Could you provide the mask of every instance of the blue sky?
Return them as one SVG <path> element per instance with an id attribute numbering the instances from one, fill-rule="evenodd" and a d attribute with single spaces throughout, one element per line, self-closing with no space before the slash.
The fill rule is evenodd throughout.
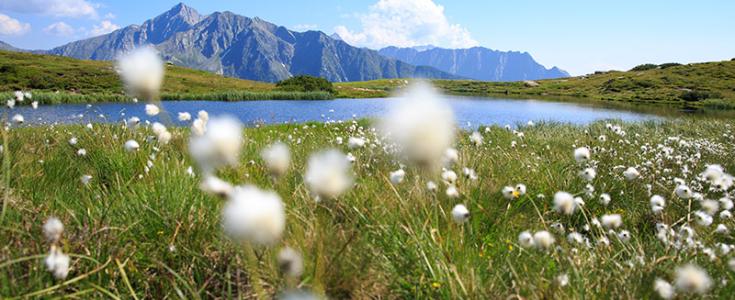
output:
<path id="1" fill-rule="evenodd" d="M 204 14 L 227 10 L 250 17 L 257 17 L 297 30 L 315 29 L 329 33 L 338 32 L 353 45 L 376 48 L 388 45 L 409 46 L 429 43 L 446 47 L 466 47 L 478 45 L 500 50 L 526 51 L 547 67 L 558 66 L 576 75 L 607 69 L 628 69 L 640 63 L 689 62 L 723 60 L 735 57 L 735 0 L 713 1 L 650 0 L 646 1 L 549 1 L 511 0 L 501 1 L 395 0 L 305 1 L 301 0 L 241 1 L 190 0 L 184 2 Z M 0 0 L 0 40 L 22 48 L 47 49 L 71 41 L 104 33 L 119 27 L 140 23 L 169 9 L 180 1 L 38 0 Z"/>

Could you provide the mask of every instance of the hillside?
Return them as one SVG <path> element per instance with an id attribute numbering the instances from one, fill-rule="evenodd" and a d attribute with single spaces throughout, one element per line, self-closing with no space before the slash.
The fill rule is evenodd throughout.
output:
<path id="1" fill-rule="evenodd" d="M 123 85 L 114 70 L 113 63 L 108 61 L 99 61 L 81 60 L 59 56 L 31 54 L 18 52 L 0 51 L 0 92 L 7 92 L 22 89 L 26 90 L 55 92 L 57 91 L 84 94 L 123 94 Z M 211 92 L 215 90 L 236 90 L 267 91 L 273 89 L 273 84 L 225 77 L 203 71 L 168 65 L 162 93 L 194 93 Z"/>
<path id="2" fill-rule="evenodd" d="M 735 61 L 722 61 L 673 66 L 642 71 L 620 71 L 600 72 L 591 75 L 567 78 L 534 81 L 502 82 L 489 82 L 465 80 L 437 80 L 433 83 L 450 94 L 463 95 L 493 96 L 504 95 L 522 97 L 562 97 L 566 98 L 616 101 L 678 104 L 692 106 L 713 106 L 726 107 L 735 106 Z M 403 81 L 391 80 L 347 83 L 338 85 L 337 90 L 343 98 L 355 95 L 362 97 L 382 97 L 390 94 L 392 90 L 403 85 Z"/>

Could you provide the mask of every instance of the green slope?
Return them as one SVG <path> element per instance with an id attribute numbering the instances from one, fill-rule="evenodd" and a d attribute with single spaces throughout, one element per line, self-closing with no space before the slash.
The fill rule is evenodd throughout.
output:
<path id="1" fill-rule="evenodd" d="M 34 94 L 34 98 L 46 103 L 116 101 L 123 101 L 127 99 L 124 93 L 122 83 L 114 70 L 113 62 L 82 60 L 58 56 L 42 55 L 5 51 L 0 51 L 0 97 L 7 98 L 13 90 L 31 90 Z M 262 98 L 308 99 L 330 97 L 321 93 L 276 92 L 274 84 L 225 77 L 211 73 L 167 64 L 165 78 L 161 95 L 163 99 L 209 99 L 228 100 Z"/>
<path id="2" fill-rule="evenodd" d="M 504 95 L 524 97 L 571 97 L 583 99 L 659 103 L 675 103 L 695 106 L 712 105 L 731 106 L 735 105 L 735 61 L 721 61 L 684 65 L 641 71 L 613 71 L 584 76 L 560 79 L 542 80 L 531 82 L 488 82 L 465 80 L 437 80 L 433 82 L 448 93 L 460 95 Z M 378 80 L 373 81 L 336 84 L 341 97 L 359 96 L 381 97 L 389 94 L 391 90 L 406 84 L 400 80 Z M 686 100 L 687 96 L 700 98 Z"/>

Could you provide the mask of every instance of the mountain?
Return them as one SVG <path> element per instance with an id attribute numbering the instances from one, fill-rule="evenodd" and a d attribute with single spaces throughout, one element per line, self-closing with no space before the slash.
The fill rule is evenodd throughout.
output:
<path id="1" fill-rule="evenodd" d="M 209 71 L 227 76 L 254 80 L 274 82 L 296 75 L 305 74 L 322 77 L 335 82 L 368 80 L 386 78 L 403 78 L 414 77 L 452 79 L 459 77 L 430 67 L 414 65 L 380 55 L 377 51 L 355 47 L 318 31 L 296 32 L 257 18 L 249 18 L 229 12 L 217 12 L 204 16 L 181 2 L 168 11 L 140 25 L 132 25 L 104 35 L 74 42 L 50 50 L 46 53 L 83 59 L 112 60 L 121 52 L 146 44 L 154 45 L 168 61 L 178 65 Z"/>
<path id="2" fill-rule="evenodd" d="M 423 47 L 405 48 L 389 47 L 381 49 L 379 53 L 385 56 L 407 62 L 412 64 L 430 66 L 449 73 L 468 78 L 487 81 L 512 81 L 546 79 L 569 77 L 568 73 L 556 67 L 549 69 L 538 63 L 528 53 L 511 51 L 507 52 L 499 51 L 481 47 L 476 47 L 465 49 L 447 49 L 430 46 Z"/>
<path id="3" fill-rule="evenodd" d="M 12 51 L 16 52 L 20 52 L 24 50 L 22 50 L 11 45 L 2 41 L 0 41 L 0 50 Z"/>

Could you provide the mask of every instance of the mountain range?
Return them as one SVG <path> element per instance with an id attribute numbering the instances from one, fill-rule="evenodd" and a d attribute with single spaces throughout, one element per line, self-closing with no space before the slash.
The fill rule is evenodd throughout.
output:
<path id="1" fill-rule="evenodd" d="M 439 48 L 419 49 L 389 47 L 379 51 L 351 46 L 335 34 L 330 36 L 320 31 L 296 32 L 260 19 L 241 16 L 228 11 L 202 15 L 192 8 L 180 3 L 168 11 L 139 25 L 131 25 L 103 35 L 73 42 L 48 50 L 35 50 L 31 52 L 65 56 L 81 59 L 112 60 L 120 53 L 147 44 L 155 46 L 166 60 L 177 65 L 208 71 L 227 76 L 262 81 L 275 82 L 295 75 L 304 74 L 322 77 L 334 82 L 359 81 L 388 78 L 474 79 L 500 81 L 553 78 L 569 75 L 555 67 L 548 70 L 536 62 L 526 53 L 496 51 L 484 48 L 458 49 L 443 49 Z M 22 51 L 7 44 L 0 42 L 0 49 Z"/>
<path id="2" fill-rule="evenodd" d="M 535 61 L 529 53 L 512 51 L 504 52 L 481 47 L 476 47 L 464 49 L 447 49 L 429 46 L 408 48 L 387 47 L 379 50 L 382 55 L 417 65 L 431 66 L 445 72 L 468 78 L 487 81 L 513 81 L 560 78 L 570 76 L 567 72 L 555 67 L 548 69 Z"/>

